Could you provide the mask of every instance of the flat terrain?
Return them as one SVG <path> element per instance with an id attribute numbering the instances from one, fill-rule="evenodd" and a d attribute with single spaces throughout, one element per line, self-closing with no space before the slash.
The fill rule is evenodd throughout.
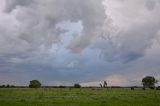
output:
<path id="1" fill-rule="evenodd" d="M 1 88 L 0 91 L 0 106 L 160 106 L 160 90 L 149 90 L 151 89 L 144 90 L 137 88 L 133 91 L 129 89 L 125 88 L 126 89 L 118 88 L 120 89 L 115 88 L 111 89 L 97 88 L 51 88 L 32 89 L 26 88 L 11 88 L 5 89 L 7 88 Z"/>

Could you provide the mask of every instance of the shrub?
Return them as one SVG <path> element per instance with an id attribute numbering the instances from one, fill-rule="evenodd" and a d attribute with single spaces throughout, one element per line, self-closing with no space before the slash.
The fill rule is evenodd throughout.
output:
<path id="1" fill-rule="evenodd" d="M 74 88 L 81 88 L 81 85 L 79 84 L 74 84 Z"/>
<path id="2" fill-rule="evenodd" d="M 157 89 L 155 90 L 160 90 L 160 86 L 159 86 L 155 88 Z"/>
<path id="3" fill-rule="evenodd" d="M 134 87 L 131 87 L 131 90 L 134 90 Z"/>
<path id="4" fill-rule="evenodd" d="M 154 90 L 156 88 L 154 87 L 148 87 L 152 90 Z"/>
<path id="5" fill-rule="evenodd" d="M 14 88 L 15 88 L 15 85 L 12 85 L 9 87 Z"/>
<path id="6" fill-rule="evenodd" d="M 66 86 L 60 85 L 59 88 L 66 88 Z"/>
<path id="7" fill-rule="evenodd" d="M 142 90 L 146 90 L 145 86 L 144 88 L 143 86 Z"/>

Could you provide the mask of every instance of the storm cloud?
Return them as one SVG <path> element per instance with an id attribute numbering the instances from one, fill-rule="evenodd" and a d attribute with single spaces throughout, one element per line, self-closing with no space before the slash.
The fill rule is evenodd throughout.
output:
<path id="1" fill-rule="evenodd" d="M 71 84 L 77 82 L 83 83 L 89 81 L 94 82 L 102 80 L 109 80 L 110 82 L 119 85 L 129 85 L 138 84 L 139 79 L 147 74 L 159 76 L 159 61 L 158 59 L 160 51 L 160 12 L 159 14 L 160 4 L 159 0 L 91 0 L 0 0 L 0 75 L 0 81 L 8 83 L 23 84 L 32 79 L 38 79 L 42 80 L 44 84 L 63 84 L 61 83 Z M 18 80 L 24 77 L 24 81 L 20 81 Z M 133 83 L 128 79 L 133 78 Z"/>
<path id="2" fill-rule="evenodd" d="M 20 52 L 24 51 L 25 52 L 29 50 L 35 50 L 33 49 L 38 48 L 41 46 L 47 47 L 51 47 L 53 43 L 59 43 L 61 40 L 61 34 L 67 31 L 65 31 L 61 28 L 57 28 L 56 25 L 64 21 L 76 22 L 80 21 L 82 22 L 83 30 L 77 34 L 73 34 L 74 38 L 67 47 L 69 49 L 73 51 L 74 52 L 80 52 L 85 48 L 90 45 L 91 42 L 103 25 L 107 17 L 106 16 L 104 7 L 101 0 L 99 1 L 89 0 L 81 2 L 80 0 L 67 0 L 69 1 L 63 0 L 49 0 L 45 1 L 41 0 L 28 0 L 24 1 L 20 0 L 6 0 L 6 5 L 4 11 L 7 13 L 2 13 L 2 15 L 8 14 L 9 11 L 10 17 L 8 15 L 9 21 L 13 22 L 9 25 L 12 26 L 9 32 L 7 26 L 4 28 L 3 37 L 3 42 L 7 45 L 9 42 L 6 40 L 11 39 L 14 44 L 15 45 L 11 45 L 9 44 L 7 48 L 6 46 L 5 48 L 11 50 L 12 46 L 16 46 L 14 47 L 20 46 L 21 49 L 15 50 L 15 52 Z M 9 37 L 4 39 L 4 35 Z M 5 53 L 5 50 L 1 50 L 4 51 Z"/>

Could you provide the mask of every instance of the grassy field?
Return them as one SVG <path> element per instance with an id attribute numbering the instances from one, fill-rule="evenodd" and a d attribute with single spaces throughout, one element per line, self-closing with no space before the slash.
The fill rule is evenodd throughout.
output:
<path id="1" fill-rule="evenodd" d="M 129 89 L 125 88 L 125 89 L 120 88 L 118 89 L 114 88 L 114 89 L 94 88 L 67 88 L 46 88 L 36 89 L 22 88 L 24 89 L 16 88 L 2 88 L 4 89 L 0 89 L 0 106 L 160 106 L 160 91 L 158 90 L 152 90 L 148 89 L 146 90 L 138 89 L 138 88 L 133 91 Z"/>

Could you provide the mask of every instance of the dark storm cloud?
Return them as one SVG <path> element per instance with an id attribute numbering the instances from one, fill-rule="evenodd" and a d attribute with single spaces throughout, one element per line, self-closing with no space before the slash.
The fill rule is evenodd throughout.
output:
<path id="1" fill-rule="evenodd" d="M 159 49 L 160 33 L 160 16 L 159 12 L 160 8 L 160 4 L 159 0 L 85 0 L 0 0 L 6 3 L 0 3 L 0 74 L 0 80 L 8 82 L 8 83 L 13 80 L 23 84 L 32 79 L 39 79 L 44 80 L 45 83 L 60 83 L 57 81 L 76 82 L 95 81 L 104 80 L 110 78 L 117 81 L 118 80 L 126 83 L 123 75 L 127 75 L 126 80 L 130 77 L 134 79 L 139 78 L 144 75 L 152 74 L 159 69 L 159 55 L 160 47 Z M 150 71 L 151 67 L 155 67 L 153 72 Z M 146 68 L 142 67 L 146 65 Z"/>
<path id="2" fill-rule="evenodd" d="M 146 55 L 147 50 L 151 48 L 153 44 L 155 39 L 157 38 L 157 34 L 160 28 L 159 24 L 157 23 L 154 25 L 153 25 L 148 24 L 140 26 L 142 25 L 135 26 L 137 25 L 131 27 L 131 28 L 126 31 L 120 32 L 117 36 L 110 39 L 99 39 L 99 40 L 95 45 L 96 48 L 101 50 L 102 55 L 104 56 L 107 61 L 114 62 L 119 61 L 125 63 L 129 63 L 127 62 L 133 61 L 142 57 Z M 116 43 L 115 41 L 116 39 Z M 118 36 L 120 37 L 117 37 Z"/>

